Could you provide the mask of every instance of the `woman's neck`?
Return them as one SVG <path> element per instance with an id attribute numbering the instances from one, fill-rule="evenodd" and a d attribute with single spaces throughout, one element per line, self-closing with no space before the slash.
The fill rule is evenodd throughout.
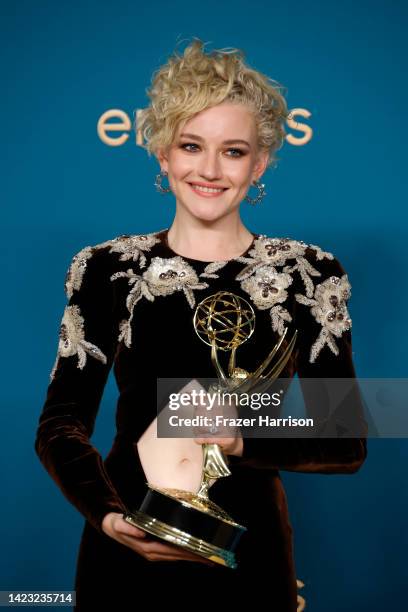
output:
<path id="1" fill-rule="evenodd" d="M 176 215 L 167 233 L 167 240 L 171 249 L 187 257 L 209 261 L 226 260 L 237 257 L 249 247 L 253 238 L 253 234 L 245 227 L 240 218 L 235 222 L 231 222 L 228 218 L 226 222 L 208 223 L 198 222 L 188 223 L 177 219 Z"/>

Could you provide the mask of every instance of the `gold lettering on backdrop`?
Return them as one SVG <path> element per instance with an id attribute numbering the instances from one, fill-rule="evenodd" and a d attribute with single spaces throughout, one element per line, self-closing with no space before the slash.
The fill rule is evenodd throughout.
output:
<path id="1" fill-rule="evenodd" d="M 137 130 L 136 135 L 136 144 L 142 146 L 143 144 L 143 136 L 141 130 Z M 137 109 L 135 113 L 136 115 L 136 126 L 139 114 L 141 111 L 141 109 Z"/>
<path id="2" fill-rule="evenodd" d="M 134 127 L 127 113 L 120 109 L 109 109 L 102 114 L 97 123 L 97 131 L 98 135 L 104 144 L 111 146 L 121 146 L 130 138 L 127 132 L 134 131 Z M 312 128 L 308 125 L 294 120 L 298 116 L 307 118 L 311 118 L 311 114 L 307 109 L 299 108 L 295 108 L 290 111 L 286 124 L 290 128 L 302 132 L 304 135 L 300 137 L 292 134 L 287 134 L 285 140 L 290 144 L 296 146 L 302 146 L 306 144 L 311 140 L 313 133 Z M 139 146 L 143 146 L 143 136 L 140 130 L 136 130 L 135 135 L 135 144 Z M 122 132 L 121 136 L 110 136 L 107 132 Z M 136 128 L 137 126 L 137 118 L 141 109 L 137 109 L 133 112 L 136 117 Z M 108 123 L 111 118 L 120 119 L 120 122 Z"/>
<path id="3" fill-rule="evenodd" d="M 295 121 L 294 117 L 300 116 L 302 117 L 309 118 L 312 114 L 307 109 L 297 108 L 291 110 L 288 117 L 287 124 L 289 127 L 304 133 L 304 137 L 296 137 L 289 133 L 286 137 L 286 141 L 290 144 L 297 146 L 302 146 L 310 141 L 312 137 L 313 131 L 309 125 Z"/>
<path id="4" fill-rule="evenodd" d="M 109 146 L 120 146 L 128 140 L 129 136 L 127 133 L 123 133 L 118 137 L 113 137 L 108 135 L 107 132 L 129 132 L 132 126 L 129 116 L 122 109 L 110 109 L 103 113 L 99 119 L 97 125 L 97 133 L 102 141 Z M 107 123 L 110 118 L 117 118 L 121 120 L 120 122 Z"/>

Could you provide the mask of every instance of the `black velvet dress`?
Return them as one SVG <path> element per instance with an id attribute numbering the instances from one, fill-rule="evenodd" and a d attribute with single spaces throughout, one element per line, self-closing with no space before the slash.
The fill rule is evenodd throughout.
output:
<path id="1" fill-rule="evenodd" d="M 58 350 L 36 435 L 35 449 L 43 465 L 65 495 L 86 519 L 78 556 L 76 583 L 77 611 L 142 609 L 140 593 L 155 606 L 161 604 L 188 610 L 196 604 L 187 593 L 195 592 L 200 602 L 205 600 L 216 609 L 241 603 L 247 595 L 265 603 L 272 612 L 294 612 L 297 608 L 297 590 L 290 519 L 279 470 L 330 474 L 356 472 L 366 458 L 366 436 L 350 438 L 281 438 L 267 439 L 245 438 L 243 457 L 230 457 L 231 476 L 218 480 L 211 489 L 211 499 L 247 528 L 237 549 L 237 570 L 187 561 L 150 562 L 108 536 L 100 528 L 105 514 L 139 507 L 147 489 L 136 446 L 138 439 L 157 414 L 156 377 L 198 378 L 215 376 L 208 347 L 195 333 L 192 322 L 195 306 L 204 298 L 220 290 L 228 290 L 248 300 L 254 308 L 256 320 L 254 335 L 237 350 L 237 365 L 251 371 L 264 359 L 287 327 L 299 330 L 295 348 L 282 376 L 289 379 L 297 373 L 300 378 L 354 378 L 349 313 L 346 306 L 351 287 L 342 266 L 332 254 L 298 240 L 254 234 L 251 246 L 239 257 L 224 262 L 206 262 L 180 256 L 169 248 L 166 229 L 146 235 L 124 235 L 83 249 L 73 257 L 66 276 L 65 288 L 68 301 L 61 322 Z M 112 366 L 119 390 L 116 419 L 117 432 L 108 455 L 104 460 L 90 440 L 107 377 Z M 364 426 L 363 404 L 357 399 L 349 409 Z M 307 413 L 313 413 L 313 394 L 303 391 Z"/>

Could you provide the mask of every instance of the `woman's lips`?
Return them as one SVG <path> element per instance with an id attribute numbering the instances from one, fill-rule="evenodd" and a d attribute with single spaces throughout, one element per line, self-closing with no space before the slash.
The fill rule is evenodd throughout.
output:
<path id="1" fill-rule="evenodd" d="M 188 183 L 194 193 L 207 198 L 218 197 L 222 195 L 227 189 L 224 189 L 221 191 L 213 193 L 207 192 L 194 188 L 194 186 L 190 183 Z"/>

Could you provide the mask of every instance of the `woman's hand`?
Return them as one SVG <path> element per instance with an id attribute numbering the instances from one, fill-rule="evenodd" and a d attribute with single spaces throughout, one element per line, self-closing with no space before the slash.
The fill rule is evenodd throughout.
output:
<path id="1" fill-rule="evenodd" d="M 231 455 L 242 456 L 243 452 L 243 441 L 241 431 L 234 423 L 238 416 L 237 406 L 234 403 L 223 405 L 215 401 L 211 407 L 205 401 L 195 407 L 194 416 L 200 417 L 203 422 L 207 421 L 208 425 L 200 425 L 193 428 L 195 441 L 198 444 L 218 444 L 225 455 Z"/>
<path id="2" fill-rule="evenodd" d="M 207 565 L 214 566 L 213 562 L 180 547 L 151 539 L 144 531 L 130 524 L 124 520 L 122 514 L 114 512 L 109 512 L 104 518 L 102 522 L 102 529 L 104 533 L 118 542 L 127 546 L 146 559 L 150 561 L 181 561 L 185 560 L 203 563 Z"/>
<path id="3" fill-rule="evenodd" d="M 218 444 L 223 452 L 227 455 L 231 455 L 242 456 L 243 452 L 243 441 L 242 437 L 227 437 L 223 438 L 217 437 L 205 437 L 203 438 L 195 438 L 195 442 L 198 444 Z"/>

